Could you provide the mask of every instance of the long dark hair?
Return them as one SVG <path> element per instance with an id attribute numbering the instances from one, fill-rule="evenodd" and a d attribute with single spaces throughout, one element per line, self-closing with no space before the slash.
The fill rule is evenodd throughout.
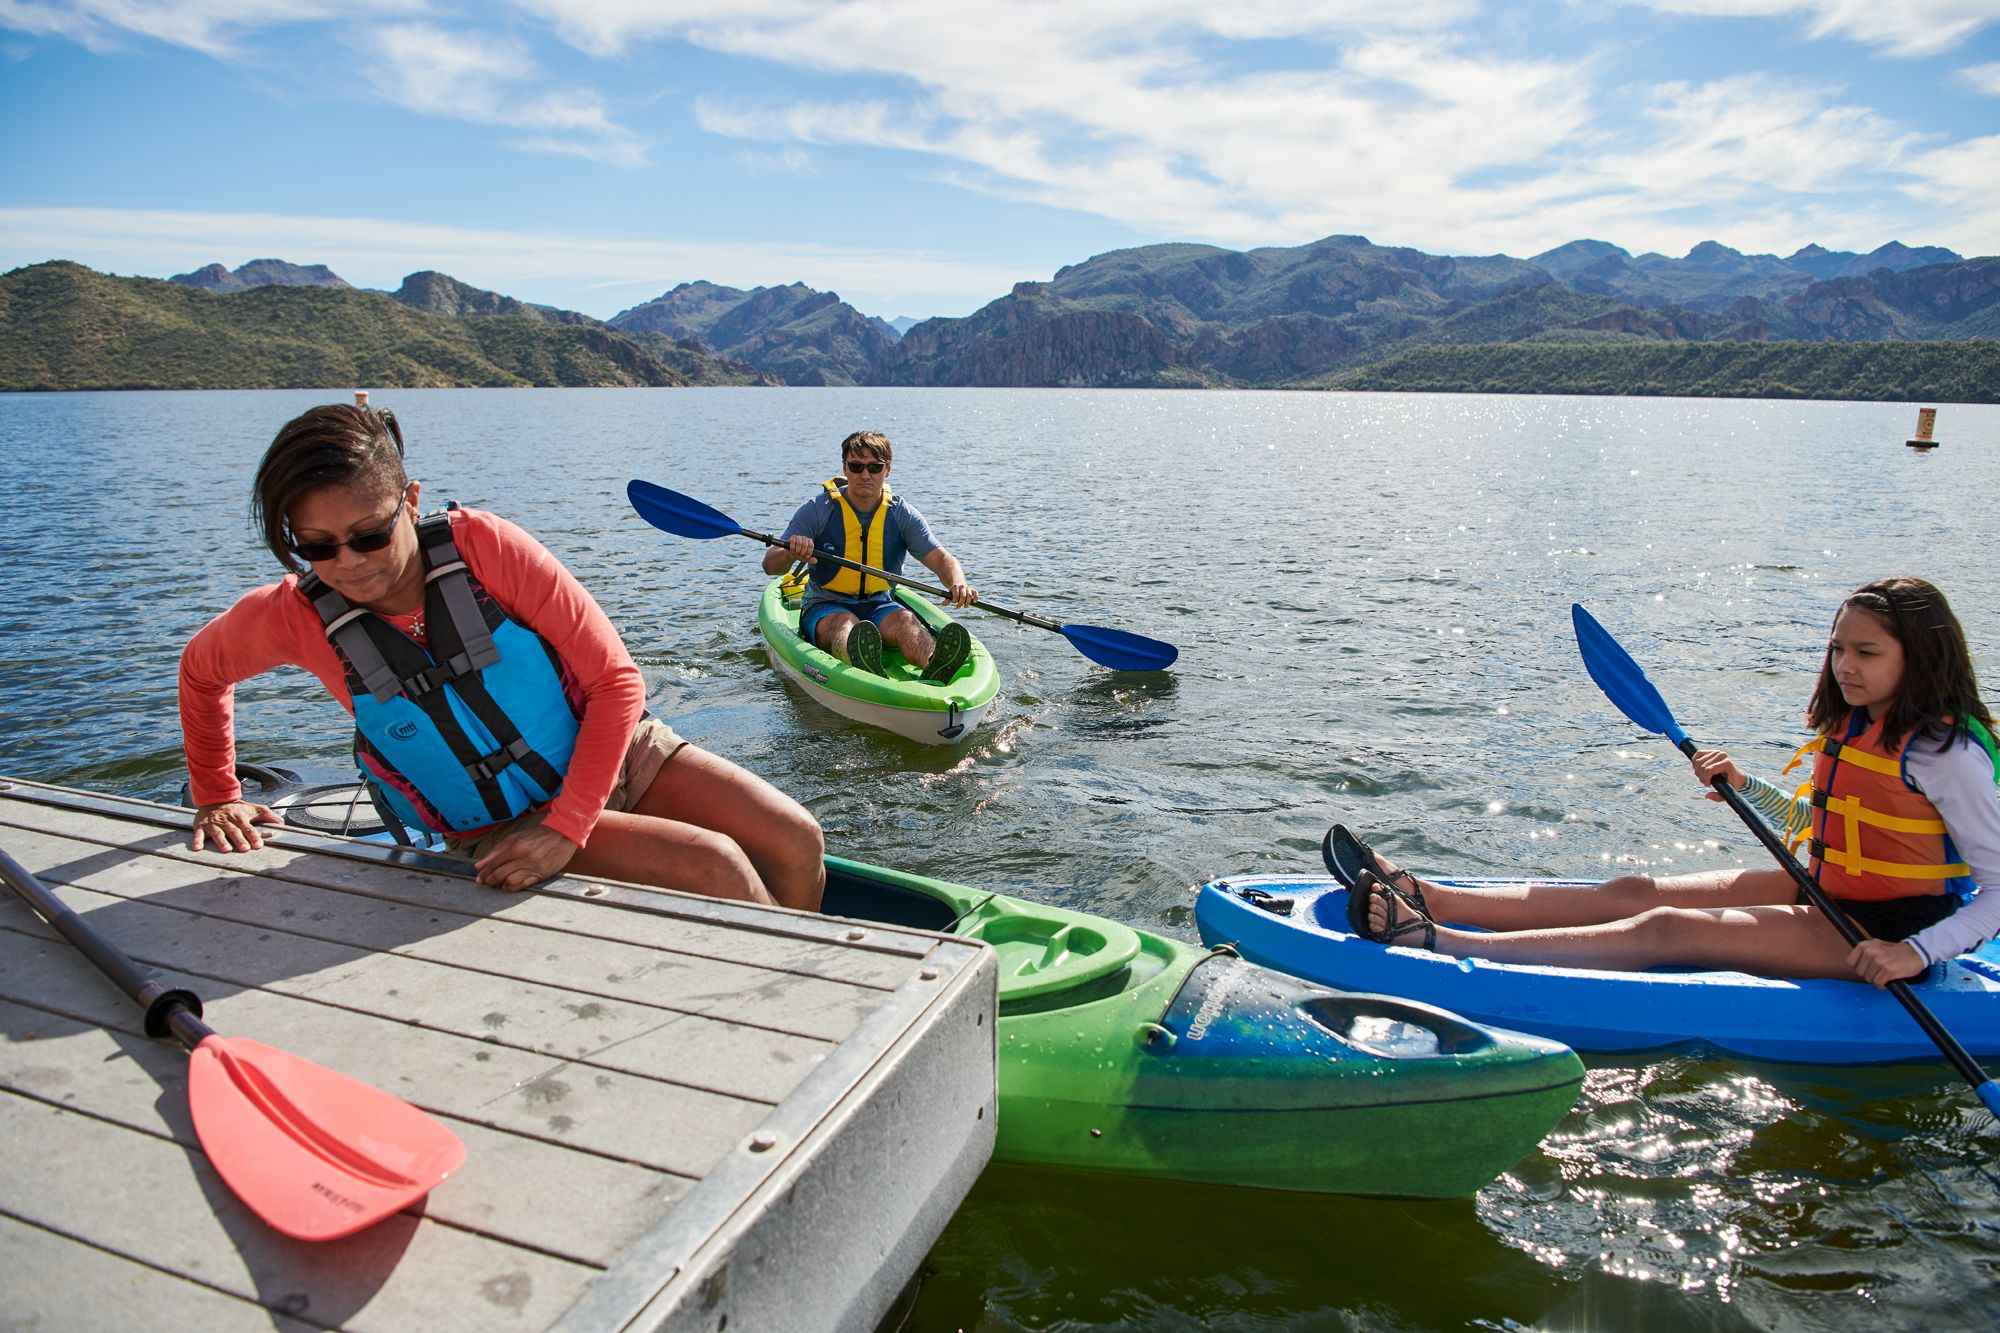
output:
<path id="1" fill-rule="evenodd" d="M 408 485 L 403 463 L 403 441 L 397 420 L 388 409 L 332 403 L 311 409 L 282 426 L 260 462 L 253 486 L 252 515 L 269 549 L 287 571 L 305 571 L 290 547 L 289 510 L 311 492 L 330 486 L 358 486 L 400 495 Z"/>
<path id="2" fill-rule="evenodd" d="M 1907 735 L 1928 726 L 1944 734 L 1941 750 L 1969 731 L 1968 720 L 1975 718 L 1991 732 L 1994 720 L 1980 698 L 1966 638 L 1943 593 L 1926 580 L 1902 575 L 1870 582 L 1849 595 L 1835 615 L 1855 608 L 1875 616 L 1904 649 L 1904 675 L 1899 689 L 1883 719 L 1882 744 L 1893 751 Z M 1807 713 L 1808 725 L 1817 732 L 1831 735 L 1846 722 L 1851 712 L 1834 678 L 1829 644 Z"/>

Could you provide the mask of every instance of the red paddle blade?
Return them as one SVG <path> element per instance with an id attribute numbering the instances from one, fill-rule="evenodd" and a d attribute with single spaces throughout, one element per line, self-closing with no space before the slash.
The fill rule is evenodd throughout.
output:
<path id="1" fill-rule="evenodd" d="M 457 1136 L 430 1115 L 385 1092 L 291 1054 L 247 1039 L 210 1035 L 192 1053 L 189 1080 L 191 1115 L 205 1153 L 233 1192 L 277 1231 L 301 1240 L 330 1240 L 345 1236 L 397 1212 L 429 1192 L 464 1161 L 466 1151 Z"/>

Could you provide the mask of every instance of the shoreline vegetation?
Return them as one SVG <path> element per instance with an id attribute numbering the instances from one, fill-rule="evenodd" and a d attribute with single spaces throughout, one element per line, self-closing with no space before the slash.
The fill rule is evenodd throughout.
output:
<path id="1" fill-rule="evenodd" d="M 1328 376 L 1313 388 L 1373 392 L 1496 393 L 1702 397 L 1984 404 L 2000 402 L 2000 340 L 1962 342 L 1736 343 L 1623 345 L 1479 344 L 1425 348 L 1403 353 L 1384 362 Z"/>
<path id="2" fill-rule="evenodd" d="M 283 274 L 310 272 L 275 260 L 243 266 L 280 277 L 248 286 L 218 266 L 170 281 L 110 275 L 62 260 L 0 274 L 0 391 L 477 387 L 640 387 L 826 385 L 1197 388 L 1712 397 L 1949 403 L 2000 403 L 2000 259 L 1962 260 L 1825 280 L 1761 278 L 1761 297 L 1709 283 L 1708 310 L 1568 287 L 1526 260 L 1448 260 L 1332 237 L 1317 248 L 1243 253 L 1167 245 L 1097 257 L 1042 283 L 1024 283 L 969 317 L 919 322 L 906 333 L 800 284 L 745 292 L 692 282 L 605 322 L 484 292 L 437 273 L 412 274 L 398 293 L 358 290 L 320 269 L 294 285 Z M 1323 288 L 1337 281 L 1366 291 L 1329 297 Z M 1322 288 L 1302 296 L 1304 275 Z"/>

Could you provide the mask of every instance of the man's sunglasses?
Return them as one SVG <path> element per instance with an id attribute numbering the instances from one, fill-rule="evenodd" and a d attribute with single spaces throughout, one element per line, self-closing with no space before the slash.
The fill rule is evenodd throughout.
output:
<path id="1" fill-rule="evenodd" d="M 325 542 L 301 542 L 294 539 L 288 543 L 289 549 L 308 562 L 320 562 L 333 560 L 344 545 L 359 554 L 369 554 L 385 549 L 393 539 L 394 532 L 405 506 L 399 503 L 395 511 L 381 528 L 354 534 L 343 541 Z"/>
<path id="2" fill-rule="evenodd" d="M 857 475 L 862 473 L 875 474 L 881 474 L 887 465 L 881 462 L 866 462 L 854 459 L 846 459 L 845 464 L 846 471 Z"/>

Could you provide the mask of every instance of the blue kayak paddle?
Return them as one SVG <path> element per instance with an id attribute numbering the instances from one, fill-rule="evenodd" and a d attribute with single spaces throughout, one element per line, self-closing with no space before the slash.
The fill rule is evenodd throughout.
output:
<path id="1" fill-rule="evenodd" d="M 978 600 L 972 606 L 1028 625 L 1060 633 L 1084 656 L 1115 671 L 1165 670 L 1177 659 L 1178 649 L 1173 645 L 1130 632 L 1091 625 L 1063 624 Z M 712 507 L 678 492 L 637 478 L 628 483 L 628 497 L 635 511 L 653 526 L 679 536 L 700 540 L 742 535 L 774 547 L 784 547 L 786 542 L 769 534 L 749 529 Z M 948 600 L 949 591 L 821 551 L 817 558 Z"/>
<path id="2" fill-rule="evenodd" d="M 1610 700 L 1638 727 L 1665 736 L 1691 758 L 1698 748 L 1676 722 L 1668 706 L 1634 660 L 1581 604 L 1572 604 L 1572 619 L 1578 646 L 1590 676 Z M 1851 946 L 1867 938 L 1823 891 L 1724 776 L 1718 774 L 1711 784 L 1791 876 L 1808 900 L 1831 920 Z M 2000 1117 L 2000 1088 L 1901 979 L 1886 986 L 1996 1117 Z"/>

